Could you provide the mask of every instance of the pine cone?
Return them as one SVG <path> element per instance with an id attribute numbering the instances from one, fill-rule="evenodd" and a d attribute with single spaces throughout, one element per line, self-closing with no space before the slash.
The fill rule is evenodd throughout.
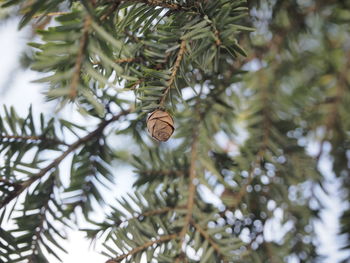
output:
<path id="1" fill-rule="evenodd" d="M 156 110 L 151 113 L 147 119 L 147 126 L 148 130 L 152 137 L 159 141 L 167 141 L 173 133 L 174 131 L 174 123 L 173 119 L 170 114 L 165 111 L 160 110 Z"/>

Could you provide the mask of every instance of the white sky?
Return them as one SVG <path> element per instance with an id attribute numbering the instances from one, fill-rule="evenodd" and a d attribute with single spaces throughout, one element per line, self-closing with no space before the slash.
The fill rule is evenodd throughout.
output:
<path id="1" fill-rule="evenodd" d="M 37 73 L 28 70 L 24 71 L 20 70 L 14 75 L 10 76 L 19 66 L 18 59 L 20 53 L 24 46 L 26 39 L 25 32 L 17 32 L 17 21 L 12 20 L 0 25 L 0 115 L 3 111 L 2 105 L 4 104 L 8 106 L 13 105 L 19 114 L 26 114 L 29 104 L 33 105 L 34 113 L 45 112 L 51 114 L 53 109 L 52 105 L 43 103 L 43 97 L 40 93 L 42 86 L 29 82 L 37 78 Z M 322 170 L 326 173 L 327 188 L 329 192 L 329 196 L 323 196 L 325 207 L 321 213 L 321 217 L 324 223 L 317 223 L 316 228 L 321 240 L 319 251 L 328 256 L 324 263 L 338 263 L 344 254 L 337 251 L 339 247 L 339 241 L 335 235 L 339 230 L 338 217 L 343 209 L 339 195 L 339 183 L 331 172 L 329 160 L 326 157 L 322 163 Z M 88 248 L 90 243 L 84 239 L 84 234 L 77 231 L 71 231 L 69 241 L 63 246 L 68 250 L 68 254 L 62 257 L 64 263 L 74 263 L 78 262 L 93 263 L 102 263 L 106 261 L 106 258 Z M 116 195 L 120 195 L 130 188 L 132 182 L 130 172 L 125 171 L 124 176 L 117 178 Z M 9 83 L 8 91 L 4 93 L 2 89 L 7 83 Z M 314 153 L 317 149 L 316 145 L 310 147 L 310 151 Z M 73 120 L 79 120 L 78 115 L 73 115 Z M 55 263 L 57 262 L 53 257 L 50 262 Z M 130 179 L 124 180 L 129 176 Z M 65 115 L 71 117 L 72 115 Z"/>

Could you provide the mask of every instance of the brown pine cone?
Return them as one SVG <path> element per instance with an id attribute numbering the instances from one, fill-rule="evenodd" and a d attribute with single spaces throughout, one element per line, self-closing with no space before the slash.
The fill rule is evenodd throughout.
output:
<path id="1" fill-rule="evenodd" d="M 156 110 L 151 113 L 147 119 L 147 126 L 148 130 L 152 137 L 159 141 L 167 141 L 173 133 L 174 131 L 174 123 L 173 119 L 170 114 L 165 111 L 161 110 Z"/>

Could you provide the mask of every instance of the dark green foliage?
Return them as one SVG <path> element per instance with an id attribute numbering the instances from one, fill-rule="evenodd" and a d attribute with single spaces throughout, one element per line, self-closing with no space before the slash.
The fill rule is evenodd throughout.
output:
<path id="1" fill-rule="evenodd" d="M 349 106 L 350 100 L 349 1 L 305 1 L 169 0 L 19 1 L 1 1 L 3 7 L 18 9 L 22 19 L 19 26 L 33 25 L 41 39 L 28 43 L 35 52 L 30 58 L 30 68 L 45 74 L 37 83 L 46 83 L 45 98 L 58 102 L 61 109 L 73 103 L 81 114 L 94 122 L 96 127 L 78 125 L 67 120 L 38 117 L 30 109 L 27 117 L 20 118 L 14 110 L 5 108 L 0 119 L 0 156 L 4 163 L 0 168 L 0 262 L 47 262 L 47 253 L 59 258 L 64 249 L 64 230 L 75 225 L 76 217 L 81 210 L 86 221 L 95 225 L 85 230 L 87 237 L 104 243 L 103 254 L 110 258 L 109 263 L 124 262 L 234 262 L 319 262 L 325 254 L 318 250 L 318 237 L 313 225 L 319 221 L 323 203 L 319 195 L 324 183 L 321 167 L 321 160 L 329 159 L 337 179 L 342 182 L 343 202 L 350 204 L 349 160 L 350 130 Z M 146 115 L 157 108 L 168 111 L 175 119 L 175 132 L 168 144 L 154 143 L 146 134 Z M 109 204 L 104 198 L 113 188 L 113 169 L 114 164 L 131 166 L 137 176 L 132 193 Z M 348 210 L 340 217 L 341 235 L 345 237 L 344 249 L 350 250 L 350 219 Z M 99 206 L 110 209 L 103 220 L 92 220 L 92 214 Z M 308 151 L 310 142 L 315 143 L 320 150 L 311 157 Z M 67 174 L 62 172 L 62 162 L 68 162 L 71 169 Z M 11 228 L 6 227 L 8 220 L 16 225 Z"/>

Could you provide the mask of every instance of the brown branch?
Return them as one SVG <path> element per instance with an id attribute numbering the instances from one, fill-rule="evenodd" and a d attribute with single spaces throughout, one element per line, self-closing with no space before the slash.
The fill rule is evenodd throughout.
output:
<path id="1" fill-rule="evenodd" d="M 52 142 L 54 143 L 68 146 L 68 144 L 62 141 L 52 138 L 48 138 L 41 136 L 27 136 L 9 135 L 0 135 L 0 140 L 4 139 L 7 140 L 11 140 L 28 141 L 43 141 L 41 142 L 47 141 Z"/>
<path id="2" fill-rule="evenodd" d="M 196 171 L 197 151 L 197 147 L 199 134 L 197 129 L 195 129 L 194 132 L 193 139 L 191 147 L 191 160 L 189 170 L 189 184 L 188 189 L 189 195 L 188 193 L 187 212 L 184 221 L 184 225 L 179 235 L 179 249 L 181 250 L 184 239 L 185 236 L 192 219 L 193 213 L 194 203 L 195 199 L 196 187 L 194 180 L 196 179 Z M 179 262 L 180 258 L 177 258 L 175 262 Z"/>
<path id="3" fill-rule="evenodd" d="M 186 40 L 182 40 L 181 43 L 180 47 L 176 60 L 172 69 L 172 73 L 168 82 L 168 85 L 163 94 L 159 103 L 160 106 L 163 107 L 167 96 L 175 81 L 177 74 L 179 68 L 185 52 L 186 48 Z"/>
<path id="4" fill-rule="evenodd" d="M 109 260 L 105 263 L 116 263 L 120 262 L 124 259 L 135 254 L 140 252 L 155 244 L 158 244 L 166 242 L 177 238 L 177 234 L 172 234 L 170 235 L 164 235 L 162 236 L 158 239 L 154 241 L 149 241 L 138 247 L 131 250 L 131 251 L 127 253 L 110 260 Z"/>
<path id="5" fill-rule="evenodd" d="M 200 225 L 196 223 L 192 220 L 191 219 L 191 223 L 197 230 L 208 242 L 214 249 L 221 258 L 222 259 L 224 263 L 228 263 L 228 262 L 225 257 L 222 253 L 219 246 L 209 235 Z"/>
<path id="6" fill-rule="evenodd" d="M 52 161 L 49 165 L 42 169 L 35 175 L 34 175 L 29 179 L 21 183 L 19 188 L 14 191 L 8 196 L 0 203 L 0 209 L 7 205 L 7 204 L 20 195 L 23 191 L 27 189 L 35 182 L 40 179 L 44 176 L 50 171 L 54 168 L 58 166 L 70 153 L 74 151 L 82 145 L 87 142 L 91 140 L 102 133 L 105 128 L 111 123 L 128 114 L 132 111 L 130 110 L 125 110 L 114 116 L 111 119 L 103 121 L 95 130 L 83 137 L 78 140 L 69 146 L 69 148 L 65 151 L 58 157 Z"/>
<path id="7" fill-rule="evenodd" d="M 84 22 L 83 31 L 82 37 L 81 37 L 79 45 L 79 50 L 77 55 L 76 62 L 74 67 L 74 71 L 70 87 L 70 95 L 69 95 L 71 99 L 75 98 L 77 95 L 78 86 L 80 78 L 82 66 L 84 58 L 84 53 L 87 45 L 90 27 L 92 20 L 92 18 L 88 15 L 87 15 Z"/>
<path id="8" fill-rule="evenodd" d="M 200 123 L 204 117 L 200 110 L 200 96 L 197 96 L 197 102 L 195 108 L 195 122 L 193 126 L 193 131 L 192 138 L 190 163 L 189 172 L 188 198 L 187 203 L 187 212 L 184 221 L 184 225 L 179 235 L 179 248 L 180 252 L 178 257 L 173 262 L 178 263 L 187 261 L 186 253 L 182 251 L 182 247 L 185 240 L 186 233 L 191 223 L 193 216 L 193 212 L 195 200 L 196 188 L 195 181 L 197 176 L 196 172 L 196 168 L 198 149 L 197 150 L 198 144 L 200 127 Z"/>
<path id="9" fill-rule="evenodd" d="M 333 98 L 331 106 L 332 106 L 330 111 L 325 122 L 326 131 L 324 136 L 320 143 L 320 149 L 316 157 L 316 161 L 318 162 L 323 154 L 324 146 L 326 142 L 330 132 L 333 130 L 340 118 L 339 109 L 339 105 L 343 102 L 345 91 L 346 93 L 347 81 L 347 77 L 346 72 L 341 72 L 337 74 L 337 81 L 336 94 Z M 349 68 L 350 64 L 349 59 L 345 68 Z M 350 53 L 348 56 L 350 60 Z"/>

